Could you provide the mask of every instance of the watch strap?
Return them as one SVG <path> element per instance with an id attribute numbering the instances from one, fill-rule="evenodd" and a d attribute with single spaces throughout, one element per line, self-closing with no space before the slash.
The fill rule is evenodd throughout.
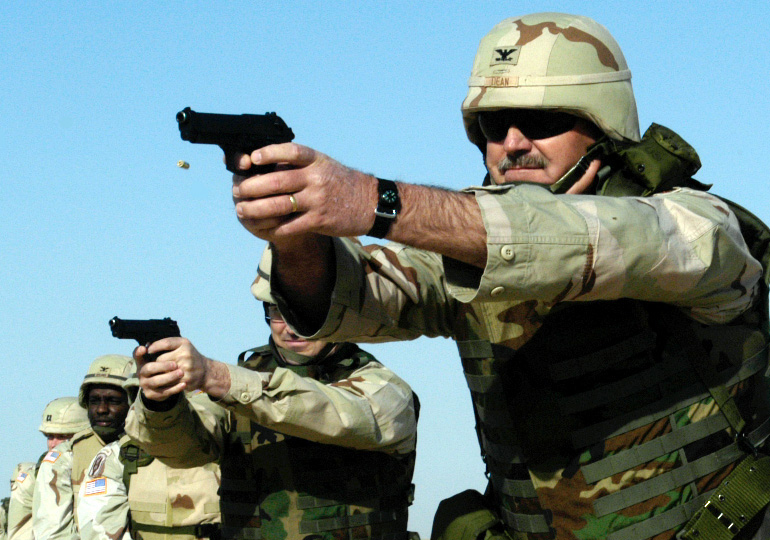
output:
<path id="1" fill-rule="evenodd" d="M 375 217 L 374 224 L 366 235 L 378 238 L 384 238 L 387 234 L 392 224 L 395 220 L 400 209 L 400 199 L 397 186 L 394 181 L 385 179 L 377 178 L 378 184 L 378 202 L 375 211 Z"/>

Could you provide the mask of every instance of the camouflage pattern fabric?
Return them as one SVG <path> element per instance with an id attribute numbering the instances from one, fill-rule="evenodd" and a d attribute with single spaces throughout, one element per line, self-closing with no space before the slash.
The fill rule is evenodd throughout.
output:
<path id="1" fill-rule="evenodd" d="M 352 373 L 348 380 L 325 384 L 311 378 L 298 375 L 289 368 L 279 367 L 272 373 L 255 372 L 245 368 L 229 365 L 231 387 L 226 396 L 207 409 L 200 420 L 197 415 L 188 415 L 185 399 L 167 414 L 154 414 L 139 401 L 131 408 L 126 423 L 126 432 L 151 454 L 174 466 L 195 466 L 217 459 L 221 446 L 222 430 L 232 423 L 227 411 L 249 418 L 263 426 L 278 429 L 284 434 L 319 442 L 366 450 L 406 454 L 416 448 L 416 420 L 410 386 L 388 368 L 375 361 Z M 217 434 L 210 435 L 201 433 L 215 430 L 214 425 L 221 426 Z M 214 443 L 201 444 L 200 437 Z M 170 428 L 161 432 L 160 427 Z"/>
<path id="2" fill-rule="evenodd" d="M 62 443 L 46 454 L 41 463 L 36 479 L 33 500 L 33 531 L 35 539 L 46 540 L 77 540 L 79 536 L 76 519 L 76 494 L 84 478 L 87 466 L 105 444 L 91 428 L 76 434 L 68 441 Z"/>
<path id="3" fill-rule="evenodd" d="M 7 528 L 7 532 L 9 540 L 13 539 L 20 540 L 33 540 L 32 527 L 32 506 L 35 481 L 35 463 L 27 463 L 19 471 L 11 486 L 11 494 L 8 511 Z"/>
<path id="4" fill-rule="evenodd" d="M 267 366 L 259 361 L 246 363 L 247 367 L 228 366 L 232 384 L 227 396 L 221 400 L 193 410 L 184 396 L 171 411 L 159 413 L 148 410 L 141 399 L 136 401 L 127 419 L 126 432 L 143 448 L 171 466 L 197 466 L 220 460 L 222 473 L 222 506 L 223 534 L 225 538 L 301 539 L 334 539 L 351 531 L 360 539 L 392 534 L 393 539 L 406 536 L 406 501 L 403 478 L 396 481 L 399 470 L 408 470 L 406 486 L 411 480 L 416 437 L 416 418 L 410 386 L 374 359 L 357 368 L 350 355 L 340 354 L 340 362 L 354 366 L 346 370 L 338 367 L 327 380 L 318 366 Z M 382 509 L 370 506 L 389 488 L 396 508 L 403 508 L 403 515 L 396 515 L 384 501 Z M 339 493 L 339 486 L 349 486 L 345 502 L 330 500 Z M 382 485 L 382 465 L 387 464 L 390 485 Z M 391 523 L 398 523 L 400 535 L 393 532 Z M 344 350 L 357 353 L 358 347 L 350 346 Z M 306 522 L 313 523 L 314 530 L 308 530 Z"/>
<path id="5" fill-rule="evenodd" d="M 123 467 L 119 459 L 120 441 L 114 441 L 103 448 L 97 453 L 86 475 L 77 495 L 77 518 L 80 525 L 79 531 L 81 540 L 92 540 L 98 538 L 109 538 L 113 540 L 130 540 L 129 525 L 129 511 L 127 491 L 123 482 Z"/>
<path id="6" fill-rule="evenodd" d="M 664 452 L 600 481 L 588 482 L 580 470 L 585 465 L 625 449 L 641 447 L 676 428 L 713 418 L 719 410 L 709 395 L 645 422 L 646 411 L 635 411 L 639 401 L 622 399 L 612 403 L 639 424 L 614 436 L 607 426 L 599 426 L 602 437 L 589 445 L 573 449 L 570 419 L 559 408 L 565 405 L 594 423 L 605 418 L 591 408 L 582 411 L 580 400 L 560 402 L 547 399 L 618 382 L 575 378 L 575 386 L 562 391 L 542 375 L 558 357 L 515 357 L 565 306 L 597 304 L 593 317 L 622 298 L 674 306 L 689 319 L 708 326 L 693 325 L 706 342 L 717 342 L 713 360 L 740 364 L 747 353 L 762 351 L 766 338 L 762 314 L 747 312 L 760 296 L 763 267 L 750 255 L 736 218 L 724 202 L 710 194 L 683 188 L 650 197 L 602 197 L 587 195 L 555 195 L 536 185 L 473 187 L 487 231 L 488 260 L 483 271 L 434 254 L 396 244 L 363 247 L 355 240 L 335 239 L 336 285 L 326 323 L 310 338 L 377 342 L 425 335 L 491 343 L 495 356 L 465 365 L 469 383 L 498 385 L 500 374 L 508 374 L 505 403 L 476 409 L 499 428 L 484 443 L 507 457 L 506 479 L 524 481 L 523 496 L 513 497 L 501 508 L 519 516 L 541 515 L 547 526 L 544 533 L 517 534 L 517 538 L 601 539 L 712 489 L 731 469 L 719 468 L 681 487 L 633 502 L 620 510 L 605 507 L 600 516 L 593 504 L 602 496 L 623 492 L 630 497 L 635 485 L 678 468 L 687 457 L 677 450 Z M 614 319 L 610 308 L 603 319 L 577 326 L 587 333 L 583 345 L 617 335 L 628 318 Z M 538 338 L 562 354 L 580 354 L 581 335 L 544 330 Z M 730 383 L 737 401 L 752 399 L 757 377 L 767 366 L 761 352 L 746 376 Z M 713 451 L 731 441 L 723 426 L 705 445 Z M 725 325 L 738 319 L 739 343 L 752 344 L 745 352 L 730 344 L 733 328 Z M 698 384 L 697 375 L 684 369 L 680 383 Z M 284 313 L 292 313 L 275 288 L 271 292 Z M 655 535 L 655 540 L 672 539 L 673 530 Z M 666 381 L 670 392 L 681 389 L 670 376 Z M 508 407 L 509 418 L 496 414 Z M 525 372 L 529 377 L 517 379 L 516 372 Z M 704 448 L 689 450 L 700 457 Z M 558 329 L 569 328 L 569 318 Z M 720 356 L 722 346 L 731 353 Z"/>
<path id="7" fill-rule="evenodd" d="M 121 440 L 108 444 L 95 457 L 78 494 L 78 519 L 81 540 L 128 540 L 132 537 L 147 540 L 193 540 L 197 536 L 188 533 L 154 532 L 138 527 L 130 533 L 130 522 L 163 528 L 192 526 L 207 523 L 220 523 L 218 490 L 220 482 L 218 467 L 214 464 L 188 469 L 173 469 L 154 458 L 149 464 L 137 467 L 137 472 L 131 476 L 128 488 L 124 482 L 124 465 L 120 457 L 121 446 L 131 442 L 125 435 Z"/>
<path id="8" fill-rule="evenodd" d="M 0 504 L 0 540 L 6 540 L 7 536 L 7 513 L 6 509 L 5 500 L 3 500 L 3 504 Z"/>

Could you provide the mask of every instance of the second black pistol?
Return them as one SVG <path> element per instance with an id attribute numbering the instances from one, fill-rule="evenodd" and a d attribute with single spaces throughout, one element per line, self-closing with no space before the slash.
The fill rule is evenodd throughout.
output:
<path id="1" fill-rule="evenodd" d="M 131 320 L 121 319 L 116 316 L 109 321 L 110 328 L 113 336 L 120 339 L 135 339 L 139 345 L 147 346 L 154 342 L 167 337 L 180 337 L 180 331 L 177 322 L 167 317 L 162 319 Z M 152 361 L 155 357 L 149 358 L 150 354 L 146 359 Z"/>

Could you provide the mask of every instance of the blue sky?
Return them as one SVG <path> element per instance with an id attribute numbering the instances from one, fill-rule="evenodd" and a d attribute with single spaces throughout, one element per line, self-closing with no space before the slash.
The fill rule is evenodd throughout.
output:
<path id="1" fill-rule="evenodd" d="M 589 15 L 608 27 L 622 47 L 631 68 L 642 128 L 655 121 L 675 130 L 698 149 L 704 167 L 695 177 L 769 221 L 767 154 L 770 114 L 766 88 L 770 74 L 766 29 L 770 9 L 763 2 L 567 2 L 558 2 L 215 2 L 5 2 L 0 9 L 0 119 L 2 195 L 0 199 L 0 359 L 3 377 L 0 472 L 9 478 L 16 462 L 36 460 L 46 445 L 37 429 L 44 405 L 58 396 L 75 395 L 90 360 L 104 353 L 130 354 L 134 344 L 112 338 L 107 323 L 114 314 L 124 318 L 172 317 L 203 354 L 232 363 L 240 351 L 265 343 L 267 335 L 259 304 L 248 293 L 263 245 L 237 224 L 230 199 L 230 180 L 217 147 L 191 145 L 180 140 L 173 115 L 186 106 L 202 112 L 241 113 L 278 112 L 294 130 L 296 141 L 317 148 L 344 163 L 387 178 L 457 188 L 480 182 L 483 172 L 479 151 L 466 140 L 459 113 L 478 40 L 502 18 L 537 11 L 561 11 Z M 467 488 L 483 489 L 485 481 L 474 431 L 470 402 L 453 343 L 442 339 L 422 339 L 409 343 L 366 347 L 411 383 L 422 399 L 415 500 L 409 526 L 427 536 L 438 501 Z M 180 158 L 191 163 L 189 171 L 175 167 Z"/>

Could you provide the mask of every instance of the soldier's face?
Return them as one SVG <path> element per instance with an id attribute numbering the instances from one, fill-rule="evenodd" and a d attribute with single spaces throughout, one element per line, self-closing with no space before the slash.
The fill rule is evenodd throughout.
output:
<path id="1" fill-rule="evenodd" d="M 293 333 L 280 314 L 275 306 L 269 306 L 268 315 L 272 338 L 277 346 L 297 353 L 309 357 L 314 357 L 319 354 L 326 344 L 326 342 L 305 340 Z"/>
<path id="2" fill-rule="evenodd" d="M 89 388 L 87 399 L 87 408 L 89 420 L 92 426 L 107 427 L 111 428 L 122 429 L 126 417 L 129 409 L 129 405 L 126 392 L 114 386 L 108 385 L 100 385 L 96 384 Z"/>
<path id="3" fill-rule="evenodd" d="M 478 121 L 487 140 L 486 149 L 486 165 L 493 183 L 498 185 L 515 182 L 537 183 L 550 185 L 562 177 L 585 154 L 588 147 L 596 141 L 596 129 L 589 123 L 577 117 L 564 113 L 514 109 L 483 112 Z"/>
<path id="4" fill-rule="evenodd" d="M 66 441 L 72 438 L 72 435 L 66 434 L 62 434 L 46 433 L 45 435 L 47 439 L 47 447 L 49 451 L 62 442 Z"/>

